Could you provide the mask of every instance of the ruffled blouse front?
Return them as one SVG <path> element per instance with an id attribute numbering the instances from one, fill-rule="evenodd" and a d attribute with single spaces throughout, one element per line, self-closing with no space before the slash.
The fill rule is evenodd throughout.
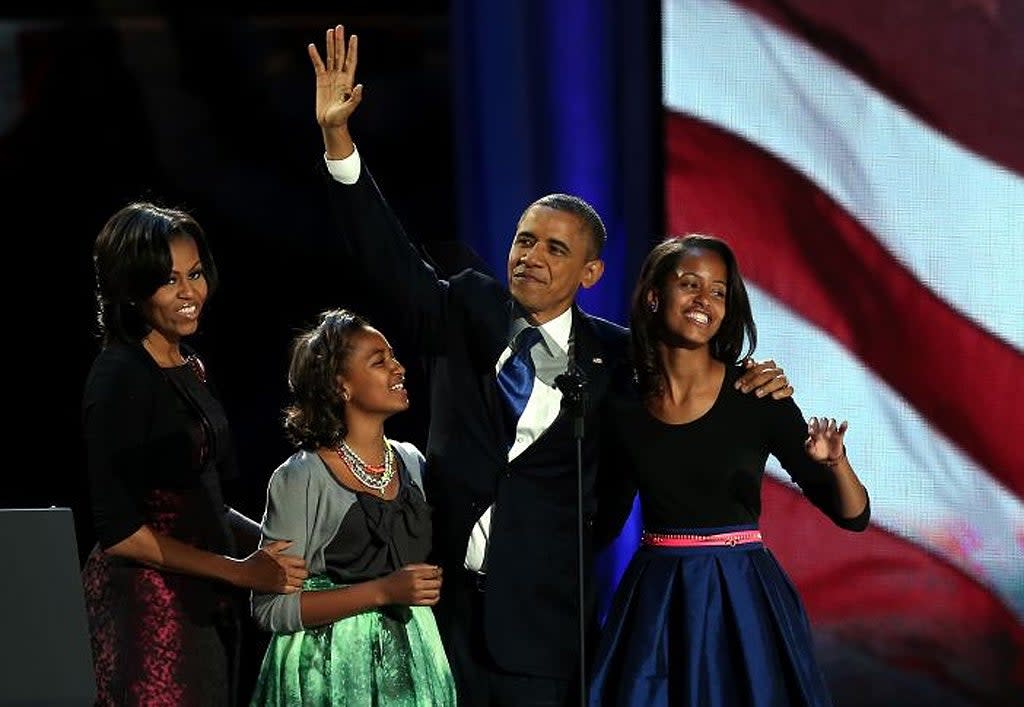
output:
<path id="1" fill-rule="evenodd" d="M 340 584 L 352 584 L 381 577 L 408 564 L 425 562 L 430 549 L 431 537 L 431 510 L 420 489 L 413 485 L 407 471 L 396 453 L 399 464 L 400 487 L 396 498 L 390 501 L 368 492 L 355 492 L 356 499 L 342 521 L 335 536 L 324 550 L 326 572 L 333 582 Z"/>

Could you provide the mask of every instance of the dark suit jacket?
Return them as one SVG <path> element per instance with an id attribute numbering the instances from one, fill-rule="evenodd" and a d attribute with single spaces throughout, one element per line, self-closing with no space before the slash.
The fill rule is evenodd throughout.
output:
<path id="1" fill-rule="evenodd" d="M 445 282 L 421 259 L 375 185 L 364 163 L 359 181 L 353 185 L 340 185 L 325 172 L 332 210 L 339 225 L 351 274 L 361 273 L 380 299 L 383 328 L 401 327 L 403 337 L 418 348 L 411 353 L 426 357 L 431 393 L 425 484 L 433 512 L 435 558 L 445 569 L 446 580 L 437 612 L 442 634 L 446 631 L 452 592 L 457 592 L 471 527 L 487 507 L 493 504 L 484 607 L 484 632 L 490 656 L 501 669 L 522 674 L 570 678 L 578 662 L 577 507 L 576 452 L 572 416 L 564 410 L 540 438 L 509 464 L 499 394 L 495 379 L 495 363 L 505 347 L 516 304 L 504 284 L 475 270 L 465 270 Z M 596 509 L 594 490 L 601 408 L 610 390 L 628 380 L 626 329 L 573 309 L 574 357 L 587 382 L 583 476 L 586 529 L 585 557 L 591 561 L 591 520 Z"/>

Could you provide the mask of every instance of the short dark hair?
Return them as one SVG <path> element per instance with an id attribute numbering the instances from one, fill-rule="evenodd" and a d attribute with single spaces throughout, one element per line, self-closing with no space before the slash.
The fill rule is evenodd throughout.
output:
<path id="1" fill-rule="evenodd" d="M 656 292 L 661 299 L 680 258 L 690 250 L 701 249 L 713 251 L 721 257 L 727 269 L 725 316 L 717 332 L 710 342 L 710 350 L 712 357 L 727 364 L 734 364 L 743 356 L 751 356 L 756 346 L 756 329 L 745 285 L 734 253 L 725 241 L 715 237 L 699 234 L 690 234 L 685 236 L 666 239 L 652 249 L 645 260 L 632 298 L 630 325 L 633 361 L 642 393 L 647 397 L 660 393 L 665 380 L 665 373 L 654 348 L 661 334 L 663 311 L 652 313 L 648 301 L 649 292 Z M 743 353 L 744 338 L 749 348 Z"/>
<path id="2" fill-rule="evenodd" d="M 560 211 L 571 213 L 579 217 L 591 239 L 591 251 L 589 255 L 591 259 L 600 257 L 607 239 L 607 233 L 603 222 L 600 216 L 592 206 L 580 197 L 562 193 L 552 193 L 544 196 L 530 204 L 520 217 L 520 221 L 528 210 L 534 206 L 541 206 Z"/>
<path id="3" fill-rule="evenodd" d="M 284 412 L 283 422 L 286 435 L 296 447 L 311 451 L 321 447 L 334 447 L 348 434 L 343 415 L 345 403 L 339 391 L 337 376 L 343 372 L 352 349 L 355 335 L 371 327 L 367 320 L 347 309 L 332 309 L 321 313 L 315 326 L 299 333 L 292 342 L 288 378 L 288 384 L 291 400 Z"/>
<path id="4" fill-rule="evenodd" d="M 97 323 L 104 346 L 114 342 L 131 343 L 141 340 L 151 328 L 142 313 L 141 306 L 166 282 L 172 267 L 170 242 L 186 236 L 196 243 L 210 295 L 216 290 L 218 283 L 217 269 L 202 228 L 194 218 L 183 210 L 141 201 L 128 204 L 110 217 L 97 236 L 93 250 Z"/>

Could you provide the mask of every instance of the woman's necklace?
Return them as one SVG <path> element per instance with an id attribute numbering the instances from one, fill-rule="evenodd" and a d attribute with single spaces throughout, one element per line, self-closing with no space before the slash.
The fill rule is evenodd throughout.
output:
<path id="1" fill-rule="evenodd" d="M 384 448 L 384 463 L 380 465 L 371 465 L 364 462 L 344 440 L 334 449 L 352 472 L 356 479 L 365 486 L 378 492 L 381 497 L 385 497 L 385 491 L 396 472 L 396 468 L 393 451 L 386 438 L 382 437 Z"/>
<path id="2" fill-rule="evenodd" d="M 164 362 L 161 362 L 161 358 L 157 353 L 152 342 L 147 337 L 143 337 L 142 340 L 143 347 L 149 351 L 159 366 L 174 368 L 184 365 L 188 365 L 197 378 L 203 383 L 207 382 L 206 370 L 204 365 L 200 358 L 195 354 L 191 353 L 187 356 L 183 356 L 179 349 L 175 349 L 164 357 Z"/>
<path id="3" fill-rule="evenodd" d="M 147 335 L 141 339 L 144 348 L 147 349 L 159 366 L 166 367 L 175 367 L 180 366 L 186 363 L 186 359 L 181 353 L 178 347 L 167 348 L 163 351 L 159 351 L 154 343 Z"/>

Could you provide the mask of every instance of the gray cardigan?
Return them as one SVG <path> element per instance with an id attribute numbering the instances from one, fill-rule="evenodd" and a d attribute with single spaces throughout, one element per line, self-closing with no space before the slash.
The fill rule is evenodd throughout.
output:
<path id="1" fill-rule="evenodd" d="M 310 575 L 322 574 L 326 569 L 324 550 L 336 534 L 343 520 L 356 499 L 356 495 L 336 482 L 322 460 L 313 452 L 297 451 L 274 471 L 268 485 L 266 507 L 262 522 L 261 547 L 278 540 L 291 540 L 293 544 L 286 554 L 304 557 Z M 301 592 L 286 594 L 268 594 L 252 592 L 252 616 L 261 629 L 281 633 L 289 633 L 302 630 L 300 603 Z M 414 485 L 423 492 L 422 473 L 425 458 L 413 444 L 389 440 L 403 461 Z"/>

